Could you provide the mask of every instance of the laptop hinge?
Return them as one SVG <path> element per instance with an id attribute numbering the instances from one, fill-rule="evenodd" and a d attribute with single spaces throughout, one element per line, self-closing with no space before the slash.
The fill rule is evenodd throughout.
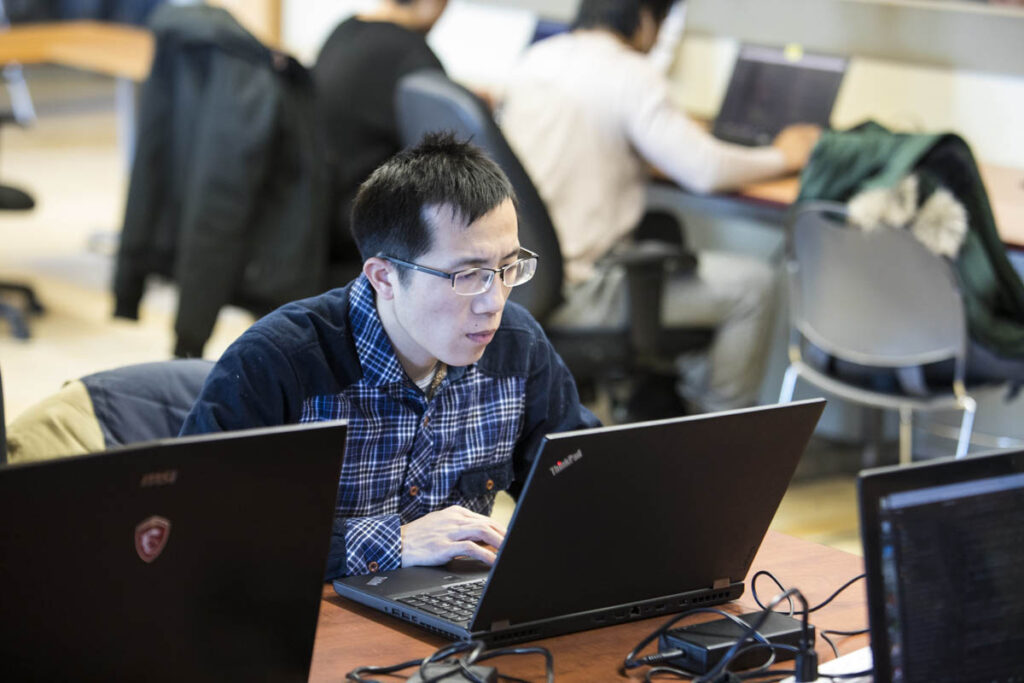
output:
<path id="1" fill-rule="evenodd" d="M 490 629 L 492 631 L 497 631 L 507 629 L 510 627 L 510 621 L 507 619 L 503 619 L 492 622 Z"/>
<path id="2" fill-rule="evenodd" d="M 716 579 L 713 583 L 712 589 L 716 590 L 728 588 L 731 584 L 729 578 L 719 578 L 721 579 Z"/>

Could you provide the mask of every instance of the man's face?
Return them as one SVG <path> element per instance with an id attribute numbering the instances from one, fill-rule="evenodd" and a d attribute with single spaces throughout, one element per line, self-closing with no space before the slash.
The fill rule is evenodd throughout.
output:
<path id="1" fill-rule="evenodd" d="M 386 329 L 406 371 L 415 378 L 424 374 L 439 360 L 451 366 L 466 366 L 479 360 L 498 327 L 510 291 L 496 274 L 489 291 L 471 296 L 455 294 L 450 280 L 414 270 L 407 270 L 401 282 L 397 276 L 398 265 L 394 269 L 391 279 L 394 295 L 390 303 L 390 315 L 382 315 Z M 467 227 L 455 223 L 447 206 L 430 212 L 433 229 L 431 249 L 414 260 L 419 265 L 451 273 L 474 267 L 498 268 L 516 261 L 519 253 L 517 217 L 512 200 L 508 199 Z"/>

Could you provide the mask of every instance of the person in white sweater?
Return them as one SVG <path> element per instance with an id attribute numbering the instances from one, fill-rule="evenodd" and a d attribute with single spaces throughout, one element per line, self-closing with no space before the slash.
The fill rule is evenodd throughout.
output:
<path id="1" fill-rule="evenodd" d="M 669 98 L 664 50 L 649 56 L 663 23 L 680 33 L 682 4 L 666 0 L 582 0 L 572 31 L 532 45 L 509 79 L 500 117 L 502 130 L 545 201 L 557 232 L 566 267 L 568 303 L 559 322 L 572 322 L 575 317 L 606 320 L 626 317 L 620 269 L 596 267 L 597 261 L 630 236 L 644 217 L 646 188 L 652 168 L 689 190 L 700 193 L 731 190 L 751 182 L 795 171 L 804 165 L 819 132 L 816 126 L 796 125 L 781 132 L 771 147 L 747 148 L 719 141 L 686 116 Z M 766 262 L 734 253 L 701 251 L 696 271 L 675 274 L 667 284 L 661 317 L 668 326 L 716 327 L 715 337 L 707 356 L 680 358 L 679 393 L 699 410 L 722 410 L 755 404 L 762 377 L 775 300 L 775 274 Z"/>

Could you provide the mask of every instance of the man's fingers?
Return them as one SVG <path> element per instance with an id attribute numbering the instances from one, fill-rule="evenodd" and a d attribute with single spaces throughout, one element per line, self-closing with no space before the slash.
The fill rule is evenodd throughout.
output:
<path id="1" fill-rule="evenodd" d="M 500 547 L 505 535 L 489 524 L 474 523 L 468 524 L 462 524 L 449 530 L 449 538 L 454 541 L 461 541 L 466 540 L 483 542 L 495 547 Z"/>
<path id="2" fill-rule="evenodd" d="M 450 510 L 454 513 L 456 512 L 465 519 L 483 523 L 487 525 L 503 538 L 507 530 L 505 526 L 496 523 L 493 519 L 489 517 L 460 506 L 451 506 L 446 510 Z"/>
<path id="3" fill-rule="evenodd" d="M 470 541 L 462 541 L 453 545 L 455 551 L 451 556 L 452 558 L 460 556 L 466 556 L 483 562 L 489 565 L 493 565 L 496 558 L 496 553 L 483 546 Z"/>

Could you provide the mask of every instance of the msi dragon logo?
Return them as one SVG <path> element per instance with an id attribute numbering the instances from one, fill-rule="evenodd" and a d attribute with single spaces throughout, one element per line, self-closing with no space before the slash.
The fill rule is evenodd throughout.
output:
<path id="1" fill-rule="evenodd" d="M 159 516 L 152 516 L 137 525 L 135 529 L 135 549 L 140 558 L 147 563 L 151 563 L 159 557 L 167 543 L 171 528 L 169 520 Z"/>

